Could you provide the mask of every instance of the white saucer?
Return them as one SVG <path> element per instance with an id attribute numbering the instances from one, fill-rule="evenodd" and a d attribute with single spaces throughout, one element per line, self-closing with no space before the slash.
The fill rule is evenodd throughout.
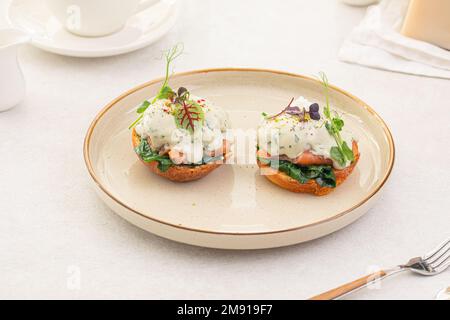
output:
<path id="1" fill-rule="evenodd" d="M 12 0 L 8 12 L 8 16 L 10 24 L 29 33 L 32 37 L 32 44 L 40 49 L 62 55 L 78 57 L 101 57 L 117 55 L 137 50 L 153 43 L 159 39 L 171 29 L 177 20 L 179 9 L 178 1 L 162 1 L 151 8 L 131 17 L 124 28 L 120 31 L 109 36 L 93 38 L 81 37 L 72 34 L 65 30 L 61 24 L 53 17 L 41 1 L 29 0 Z"/>

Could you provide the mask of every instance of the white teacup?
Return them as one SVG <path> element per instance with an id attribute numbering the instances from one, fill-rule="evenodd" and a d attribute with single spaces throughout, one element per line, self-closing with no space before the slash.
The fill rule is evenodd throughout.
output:
<path id="1" fill-rule="evenodd" d="M 131 16 L 152 6 L 162 0 L 46 0 L 48 8 L 52 13 L 68 31 L 79 36 L 96 37 L 108 35 L 116 32 L 122 29 L 127 21 Z"/>

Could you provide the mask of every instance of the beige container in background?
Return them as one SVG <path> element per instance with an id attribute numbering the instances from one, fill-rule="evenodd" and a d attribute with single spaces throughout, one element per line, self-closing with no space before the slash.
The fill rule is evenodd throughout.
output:
<path id="1" fill-rule="evenodd" d="M 401 33 L 406 36 L 431 43 L 446 49 L 450 50 L 450 0 L 411 0 Z"/>

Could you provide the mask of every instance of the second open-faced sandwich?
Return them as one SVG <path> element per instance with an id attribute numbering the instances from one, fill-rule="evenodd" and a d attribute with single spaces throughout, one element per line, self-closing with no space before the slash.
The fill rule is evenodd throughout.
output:
<path id="1" fill-rule="evenodd" d="M 141 160 L 153 172 L 172 181 L 185 182 L 199 179 L 205 176 L 220 166 L 226 158 L 229 146 L 225 138 L 226 131 L 229 126 L 229 119 L 227 114 L 224 110 L 205 99 L 192 95 L 186 88 L 181 87 L 174 91 L 168 85 L 169 73 L 169 64 L 177 56 L 176 48 L 167 53 L 167 72 L 165 81 L 158 94 L 149 101 L 144 101 L 137 111 L 141 115 L 131 126 L 132 130 L 132 143 L 135 151 Z"/>
<path id="2" fill-rule="evenodd" d="M 288 106 L 276 115 L 263 115 L 263 119 L 258 129 L 258 148 L 257 155 L 258 165 L 264 169 L 263 173 L 265 177 L 275 184 L 285 189 L 295 192 L 319 195 L 325 195 L 329 193 L 346 180 L 356 166 L 360 156 L 357 142 L 352 135 L 344 127 L 344 122 L 338 112 L 330 108 L 328 96 L 328 83 L 325 75 L 322 75 L 327 95 L 326 104 L 322 107 L 302 97 L 291 101 Z"/>

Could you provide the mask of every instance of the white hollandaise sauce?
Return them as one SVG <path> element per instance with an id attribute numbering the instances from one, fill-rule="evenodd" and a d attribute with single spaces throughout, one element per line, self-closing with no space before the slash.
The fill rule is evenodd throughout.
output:
<path id="1" fill-rule="evenodd" d="M 176 120 L 173 111 L 174 106 L 170 100 L 164 99 L 158 100 L 147 108 L 141 121 L 136 127 L 136 132 L 140 137 L 145 139 L 150 138 L 152 151 L 170 150 L 169 156 L 174 164 L 201 164 L 204 158 L 213 155 L 215 151 L 222 150 L 226 131 L 229 127 L 229 119 L 227 113 L 221 108 L 204 99 L 191 95 L 190 99 L 194 101 L 200 105 L 204 113 L 204 119 L 203 123 L 200 127 L 196 127 L 192 133 L 185 129 L 177 127 Z"/>
<path id="2" fill-rule="evenodd" d="M 298 116 L 286 113 L 282 113 L 275 117 L 264 117 L 258 128 L 258 146 L 272 156 L 285 156 L 291 159 L 294 159 L 300 156 L 306 151 L 318 156 L 333 160 L 333 166 L 337 169 L 342 169 L 350 165 L 349 161 L 343 166 L 336 161 L 332 159 L 330 154 L 331 148 L 337 145 L 335 139 L 328 131 L 325 126 L 324 120 L 323 107 L 319 107 L 320 120 L 315 120 L 301 121 Z M 304 109 L 308 111 L 312 103 L 303 97 L 300 97 L 290 105 L 297 106 L 302 110 Z M 350 133 L 344 127 L 340 134 L 343 139 L 351 149 L 353 139 Z"/>

